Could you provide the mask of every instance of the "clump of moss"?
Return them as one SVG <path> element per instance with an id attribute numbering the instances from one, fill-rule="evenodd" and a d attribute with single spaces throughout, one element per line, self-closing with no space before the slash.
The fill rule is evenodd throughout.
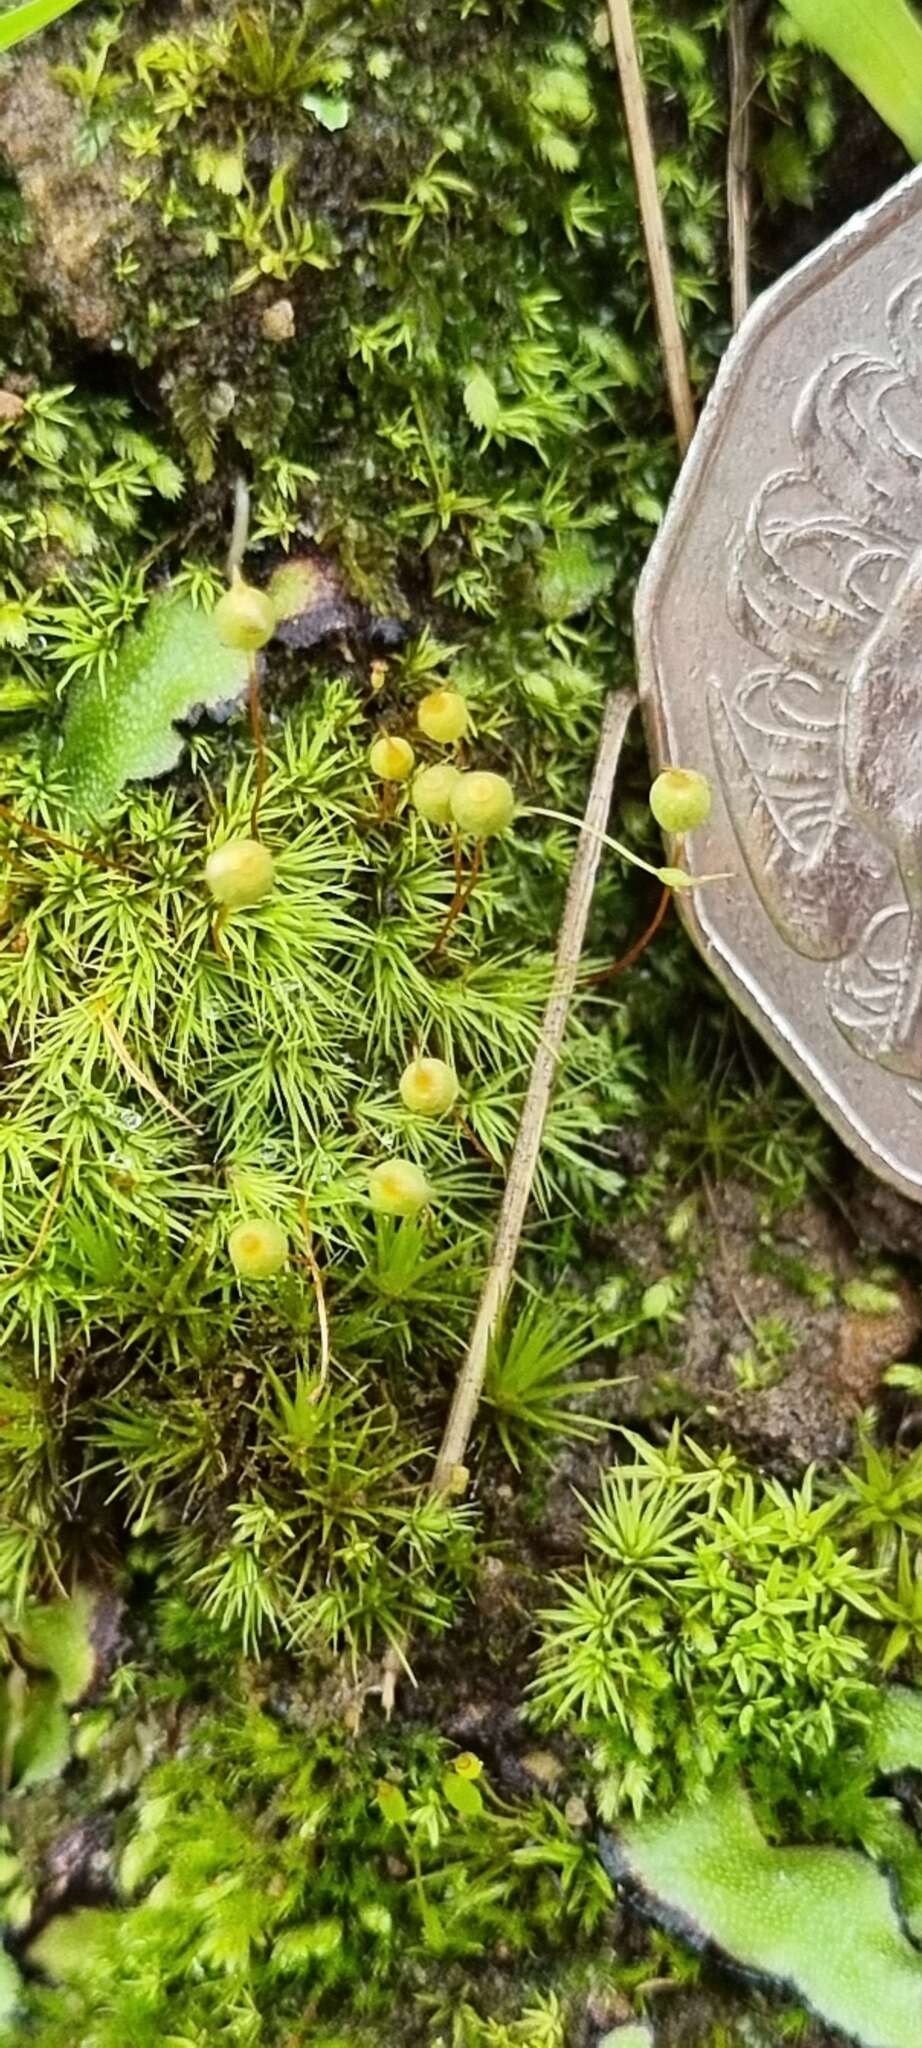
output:
<path id="1" fill-rule="evenodd" d="M 538 1801 L 513 1809 L 497 1800 L 475 1756 L 453 1753 L 430 1731 L 355 1739 L 334 1728 L 313 1733 L 250 1705 L 195 1718 L 179 1756 L 148 1774 L 140 1800 L 120 1829 L 117 1903 L 53 1917 L 27 1952 L 60 1988 L 23 1987 L 20 1999 L 40 2048 L 57 2048 L 77 2032 L 88 2048 L 113 2048 L 129 2034 L 143 2048 L 171 2034 L 195 2039 L 202 2031 L 243 2043 L 243 2015 L 268 2044 L 287 2042 L 308 2005 L 314 2023 L 346 2021 L 349 2040 L 362 2038 L 363 2021 L 393 2022 L 400 2001 L 501 1943 L 508 1962 L 537 1950 L 550 1955 L 597 1925 L 612 1895 L 592 1849 Z M 563 1856 L 570 1871 L 566 1899 L 561 1902 L 556 1875 Z"/>

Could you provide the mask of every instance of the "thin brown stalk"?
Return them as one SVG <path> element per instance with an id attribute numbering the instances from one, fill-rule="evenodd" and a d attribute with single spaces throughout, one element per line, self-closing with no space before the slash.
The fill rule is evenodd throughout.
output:
<path id="1" fill-rule="evenodd" d="M 484 1160 L 493 1168 L 498 1168 L 500 1164 L 483 1143 L 476 1132 L 460 1112 L 455 1110 L 454 1121 L 462 1134 Z"/>
<path id="2" fill-rule="evenodd" d="M 443 950 L 451 931 L 470 900 L 481 871 L 483 860 L 483 841 L 476 841 L 467 880 L 461 881 L 460 855 L 456 843 L 455 856 L 456 887 L 443 924 L 431 950 L 430 958 L 437 958 Z"/>
<path id="3" fill-rule="evenodd" d="M 642 932 L 625 953 L 609 966 L 590 977 L 590 986 L 598 986 L 626 971 L 636 963 L 656 935 L 666 915 L 673 893 L 672 889 L 667 883 L 663 888 L 654 914 Z"/>
<path id="4" fill-rule="evenodd" d="M 751 298 L 750 234 L 751 224 L 751 118 L 752 84 L 748 29 L 748 0 L 729 0 L 728 17 L 729 121 L 727 155 L 727 206 L 732 315 L 734 326 L 738 326 L 748 309 Z"/>
<path id="5" fill-rule="evenodd" d="M 259 838 L 259 816 L 267 773 L 267 763 L 261 697 L 258 654 L 253 654 L 250 658 L 248 673 L 247 698 L 255 767 L 254 794 L 250 817 L 250 832 L 254 839 Z"/>
<path id="6" fill-rule="evenodd" d="M 329 1318 L 327 1310 L 322 1273 L 313 1250 L 310 1225 L 307 1209 L 303 1205 L 301 1213 L 302 1217 L 303 1243 L 302 1256 L 310 1275 L 314 1292 L 320 1342 L 320 1366 L 318 1383 L 311 1397 L 318 1401 L 328 1384 L 331 1358 Z"/>
<path id="7" fill-rule="evenodd" d="M 657 179 L 655 157 L 649 115 L 631 9 L 630 0 L 607 0 L 608 14 L 620 82 L 651 279 L 652 290 L 677 441 L 682 456 L 690 445 L 696 422 L 684 340 L 679 319 L 673 275 Z"/>
<path id="8" fill-rule="evenodd" d="M 125 875 L 130 873 L 123 865 L 95 851 L 75 844 L 24 818 L 8 805 L 0 801 L 0 819 L 25 835 L 36 839 L 55 850 L 74 854 L 96 867 Z"/>

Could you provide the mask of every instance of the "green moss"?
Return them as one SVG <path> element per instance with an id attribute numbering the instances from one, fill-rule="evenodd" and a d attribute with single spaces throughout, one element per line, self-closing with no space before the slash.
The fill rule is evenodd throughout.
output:
<path id="1" fill-rule="evenodd" d="M 673 933 L 632 979 L 577 1007 L 546 1132 L 522 1276 L 546 1304 L 511 1324 L 495 1347 L 473 1466 L 517 1485 L 512 1506 L 485 1484 L 471 1507 L 428 1502 L 424 1488 L 478 1294 L 542 1013 L 574 834 L 522 818 L 500 842 L 443 956 L 432 952 L 456 883 L 448 838 L 399 801 L 389 813 L 365 766 L 378 729 L 414 735 L 419 697 L 450 684 L 471 708 L 467 764 L 509 776 L 525 802 L 581 807 L 604 690 L 632 675 L 629 611 L 635 579 L 676 465 L 612 60 L 587 8 L 501 0 L 360 10 L 277 6 L 194 18 L 75 14 L 52 51 L 81 118 L 80 150 L 126 199 L 109 253 L 113 353 L 89 363 L 25 281 L 28 222 L 0 302 L 7 464 L 0 498 L 3 670 L 0 1172 L 0 1478 L 9 1519 L 0 1544 L 0 1592 L 12 1617 L 77 1556 L 130 1591 L 140 1666 L 121 1670 L 105 1705 L 68 1718 L 72 1772 L 15 1804 L 23 1893 L 7 1910 L 18 1943 L 65 1817 L 116 1813 L 119 1885 L 86 1920 L 54 1915 L 32 1956 L 69 1981 L 24 1991 L 35 2048 L 225 2040 L 242 2048 L 366 2048 L 384 2036 L 547 2048 L 583 2018 L 561 1983 L 612 1904 L 590 1830 L 545 1801 L 505 1804 L 506 1778 L 459 1774 L 443 1741 L 417 1728 L 347 1737 L 388 1642 L 432 1670 L 432 1645 L 483 1588 L 480 1522 L 517 1548 L 523 1501 L 554 1498 L 539 1461 L 559 1436 L 602 1436 L 573 1376 L 587 1347 L 580 1277 L 626 1218 L 687 1203 L 699 1174 L 743 1173 L 781 1208 L 823 1170 L 825 1139 L 787 1083 L 754 1087 L 730 1048 L 726 1012 Z M 816 1592 L 817 1509 L 762 1487 L 747 1563 L 750 1619 L 772 1571 L 802 1575 L 819 1675 L 811 1690 L 795 1645 L 777 1718 L 831 1782 L 825 1736 L 858 1728 L 887 1628 L 907 1676 L 917 1640 L 913 1590 L 897 1574 L 919 1495 L 910 1459 L 856 1474 L 838 1535 L 861 1550 Z M 212 695 L 198 661 L 151 698 L 150 645 L 168 617 L 195 618 L 204 656 L 238 470 L 254 501 L 247 572 L 259 585 L 306 536 L 324 631 L 268 648 L 261 691 L 269 760 L 257 825 L 276 867 L 272 893 L 219 922 L 203 876 L 212 848 L 251 833 L 258 778 L 245 712 L 195 724 L 171 784 L 144 783 L 177 759 L 173 720 Z M 705 386 L 727 335 L 722 246 L 724 8 L 637 6 L 658 129 L 664 194 L 696 381 Z M 805 191 L 824 155 L 822 69 L 802 53 L 760 44 L 759 106 L 769 137 L 792 138 Z M 654 1757 L 607 1725 L 609 1777 L 660 1772 L 684 1700 L 671 1607 L 658 1638 L 644 1588 L 642 1688 L 654 1718 Z M 593 1336 L 677 1344 L 695 1256 L 680 1232 Z M 607 965 L 648 917 L 645 888 L 611 860 L 599 881 L 589 966 Z M 419 1052 L 458 1070 L 463 1116 L 422 1120 L 400 1102 L 399 1075 Z M 401 1224 L 369 1213 L 368 1172 L 394 1153 L 424 1172 L 432 1206 Z M 269 1221 L 290 1247 L 284 1271 L 242 1287 L 226 1247 L 240 1219 Z M 650 854 L 639 748 L 621 775 L 630 842 Z M 852 1622 L 874 1556 L 901 1617 Z M 760 1666 L 741 1754 L 766 1756 L 769 1682 Z M 489 1631 L 493 1678 L 522 1690 L 521 1631 L 509 1672 L 506 1621 Z M 675 1946 L 621 1969 L 688 1982 L 696 1970 Z M 97 818 L 77 851 L 67 782 L 76 775 Z M 713 1501 L 742 1514 L 747 1480 L 737 1474 Z M 535 1602 L 510 1569 L 516 1615 Z"/>
<path id="2" fill-rule="evenodd" d="M 292 1724 L 251 1707 L 199 1719 L 187 1731 L 183 1754 L 148 1776 L 138 1810 L 123 1831 L 119 1857 L 120 1905 L 51 1918 L 29 1955 L 66 1989 L 29 1991 L 26 2004 L 42 2048 L 55 2048 L 77 2032 L 87 2048 L 113 2048 L 129 2034 L 138 2044 L 220 2030 L 222 2039 L 283 2044 L 307 2005 L 318 2021 L 349 2004 L 350 2030 L 371 2015 L 394 2019 L 395 2001 L 502 1942 L 508 1960 L 536 1949 L 549 1954 L 596 1926 L 612 1894 L 593 1856 L 539 1803 L 514 1810 L 498 1802 L 485 1775 L 476 1809 L 459 1811 L 454 1788 L 470 1781 L 470 1758 L 455 1757 L 429 1732 L 351 1740 L 341 1731 L 305 1734 L 295 1702 Z M 525 2019 L 509 2036 L 511 2044 L 538 2041 Z M 562 1909 L 556 1876 L 565 1856 L 569 1875 Z"/>
<path id="3" fill-rule="evenodd" d="M 817 1488 L 813 1472 L 791 1491 L 740 1468 L 730 1453 L 709 1455 L 676 1429 L 662 1450 L 627 1432 L 623 1459 L 606 1473 L 585 1527 L 589 1559 L 580 1573 L 558 1580 L 559 1602 L 544 1613 L 532 1712 L 546 1726 L 578 1724 L 592 1741 L 603 1814 L 667 1803 L 685 1788 L 698 1796 L 711 1778 L 729 1763 L 743 1764 L 771 1806 L 805 1803 L 835 1778 L 843 1756 L 865 1788 L 874 1765 L 857 1763 L 876 1713 L 879 1673 L 918 1649 L 916 1582 L 894 1532 L 914 1516 L 920 1495 L 917 1455 L 893 1461 L 871 1452 L 866 1474 Z"/>

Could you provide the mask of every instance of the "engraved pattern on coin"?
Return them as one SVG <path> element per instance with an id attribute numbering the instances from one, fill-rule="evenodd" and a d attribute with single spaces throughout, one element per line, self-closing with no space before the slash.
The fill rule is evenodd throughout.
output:
<path id="1" fill-rule="evenodd" d="M 716 784 L 712 818 L 689 841 L 688 862 L 701 873 L 727 870 L 732 879 L 678 898 L 679 911 L 709 963 L 857 1153 L 898 1186 L 922 1201 L 922 170 L 917 170 L 757 301 L 727 354 L 642 581 L 637 616 L 641 696 L 655 769 L 673 763 L 700 769 Z"/>
<path id="2" fill-rule="evenodd" d="M 763 903 L 783 937 L 807 957 L 835 962 L 825 980 L 831 1014 L 856 1049 L 901 1073 L 922 1079 L 922 280 L 919 275 L 895 292 L 887 307 L 890 359 L 843 351 L 832 356 L 808 385 L 793 422 L 800 467 L 768 478 L 757 495 L 735 563 L 729 593 L 729 613 L 740 634 L 776 664 L 743 676 L 727 701 L 718 682 L 709 699 L 715 753 L 740 845 Z"/>

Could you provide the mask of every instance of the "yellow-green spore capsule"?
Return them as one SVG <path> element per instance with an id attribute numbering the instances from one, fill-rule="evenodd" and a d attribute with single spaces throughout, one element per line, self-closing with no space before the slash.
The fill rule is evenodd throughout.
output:
<path id="1" fill-rule="evenodd" d="M 373 742 L 369 750 L 369 765 L 373 774 L 383 781 L 398 783 L 406 781 L 412 773 L 415 762 L 414 750 L 408 741 L 397 735 L 383 735 Z"/>
<path id="2" fill-rule="evenodd" d="M 397 1218 L 415 1217 L 431 1198 L 431 1191 L 423 1171 L 412 1161 L 395 1158 L 380 1163 L 371 1170 L 368 1181 L 368 1191 L 371 1207 L 376 1213 Z"/>
<path id="3" fill-rule="evenodd" d="M 400 1077 L 399 1092 L 405 1107 L 418 1115 L 443 1116 L 453 1107 L 459 1092 L 459 1081 L 454 1069 L 445 1061 L 436 1057 L 419 1057 L 410 1062 Z"/>
<path id="4" fill-rule="evenodd" d="M 468 727 L 469 717 L 467 704 L 461 693 L 448 689 L 440 689 L 427 694 L 420 702 L 417 709 L 417 723 L 420 730 L 429 739 L 440 744 L 453 744 L 463 737 Z"/>
<path id="5" fill-rule="evenodd" d="M 515 807 L 515 796 L 511 785 L 505 777 L 489 771 L 471 771 L 461 775 L 452 793 L 450 804 L 452 818 L 463 834 L 484 839 L 504 833 L 512 823 Z"/>
<path id="6" fill-rule="evenodd" d="M 461 772 L 448 762 L 434 764 L 420 770 L 413 779 L 410 795 L 411 803 L 418 814 L 429 823 L 443 825 L 449 822 L 451 814 L 451 799 L 455 786 L 461 779 Z"/>
<path id="7" fill-rule="evenodd" d="M 275 869 L 272 855 L 261 842 L 250 838 L 241 838 L 228 841 L 213 851 L 206 863 L 204 873 L 205 883 L 214 900 L 223 907 L 230 909 L 249 907 L 262 902 L 270 893 L 274 885 Z"/>
<path id="8" fill-rule="evenodd" d="M 673 835 L 681 835 L 703 825 L 709 817 L 712 803 L 712 790 L 707 778 L 697 771 L 670 767 L 657 776 L 650 789 L 649 804 L 654 817 L 663 831 Z"/>
<path id="9" fill-rule="evenodd" d="M 286 1265 L 288 1257 L 288 1236 L 279 1223 L 271 1219 L 249 1219 L 239 1222 L 231 1231 L 228 1238 L 228 1250 L 231 1261 L 239 1278 L 249 1281 L 264 1280 L 275 1276 Z"/>
<path id="10" fill-rule="evenodd" d="M 235 571 L 231 585 L 214 608 L 213 619 L 218 636 L 226 646 L 242 652 L 255 652 L 264 646 L 272 636 L 277 622 L 275 608 L 267 593 L 249 584 Z"/>

